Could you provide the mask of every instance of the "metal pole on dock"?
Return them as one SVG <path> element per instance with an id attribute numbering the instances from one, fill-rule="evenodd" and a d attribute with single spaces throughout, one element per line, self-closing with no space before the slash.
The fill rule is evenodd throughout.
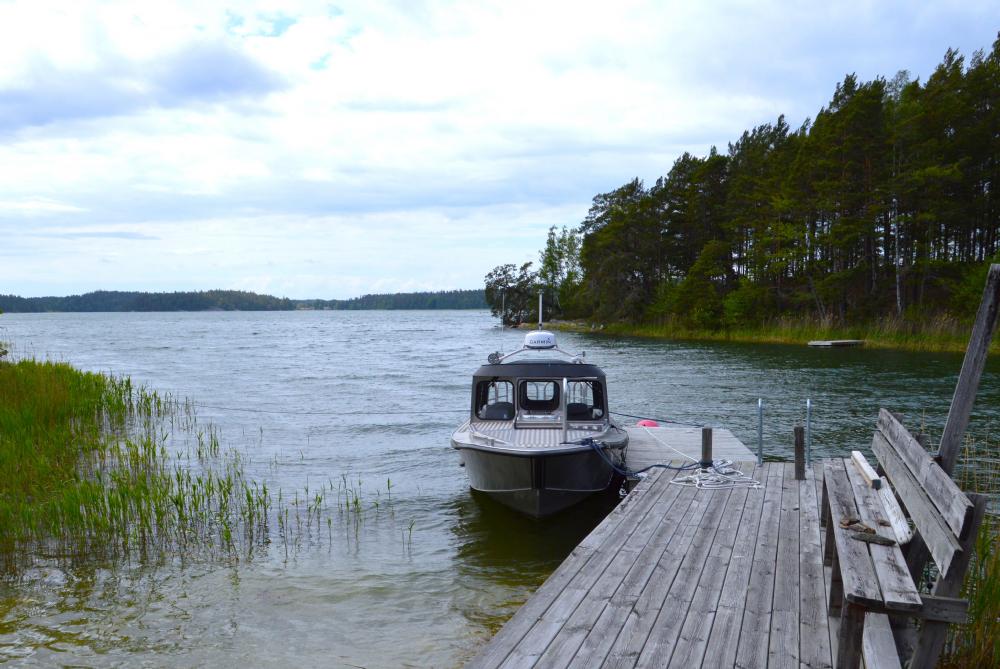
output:
<path id="1" fill-rule="evenodd" d="M 811 412 L 812 406 L 811 399 L 806 399 L 806 416 L 805 439 L 806 467 L 811 469 Z"/>
<path id="2" fill-rule="evenodd" d="M 712 467 L 713 463 L 712 448 L 712 427 L 702 427 L 702 444 L 701 467 L 705 469 Z"/>
<path id="3" fill-rule="evenodd" d="M 762 465 L 763 459 L 763 402 L 762 398 L 758 398 L 758 425 L 757 429 L 758 445 L 758 465 Z"/>
<path id="4" fill-rule="evenodd" d="M 794 431 L 794 471 L 796 480 L 805 480 L 805 449 L 804 428 L 801 426 L 795 426 Z"/>

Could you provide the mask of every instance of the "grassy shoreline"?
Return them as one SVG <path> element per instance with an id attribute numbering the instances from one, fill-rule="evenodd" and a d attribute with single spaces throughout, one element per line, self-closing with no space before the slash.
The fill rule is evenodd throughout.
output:
<path id="1" fill-rule="evenodd" d="M 0 363 L 0 576 L 14 576 L 38 555 L 61 556 L 70 559 L 91 556 L 126 558 L 168 554 L 189 556 L 196 552 L 227 556 L 246 555 L 266 541 L 271 500 L 268 491 L 245 477 L 239 453 L 221 451 L 214 429 L 198 425 L 188 405 L 133 385 L 129 378 L 83 372 L 63 363 L 24 360 Z M 189 449 L 184 460 L 171 456 L 167 450 L 183 444 Z"/>
<path id="2" fill-rule="evenodd" d="M 267 554 L 272 543 L 286 558 L 302 546 L 356 533 L 369 513 L 395 523 L 391 480 L 386 479 L 386 490 L 365 488 L 345 475 L 304 489 L 270 490 L 266 480 L 259 481 L 248 474 L 249 454 L 221 444 L 215 425 L 199 421 L 193 404 L 134 385 L 129 377 L 80 371 L 68 364 L 24 359 L 13 361 L 0 360 L 0 581 L 16 579 L 41 559 L 117 564 L 139 562 L 154 564 L 166 558 L 233 564 Z M 400 539 L 406 551 L 412 546 L 412 520 Z M 279 467 L 277 456 L 269 467 Z"/>
<path id="3" fill-rule="evenodd" d="M 545 324 L 548 329 L 572 332 L 653 338 L 680 341 L 692 341 L 805 345 L 811 340 L 862 339 L 866 348 L 932 352 L 965 352 L 972 326 L 947 317 L 940 317 L 918 324 L 892 319 L 852 326 L 835 326 L 827 323 L 799 320 L 783 320 L 753 328 L 734 328 L 714 331 L 687 328 L 676 323 L 644 324 L 618 323 L 601 324 L 580 320 L 553 321 Z M 995 337 L 990 348 L 990 355 L 1000 355 L 1000 338 Z"/>

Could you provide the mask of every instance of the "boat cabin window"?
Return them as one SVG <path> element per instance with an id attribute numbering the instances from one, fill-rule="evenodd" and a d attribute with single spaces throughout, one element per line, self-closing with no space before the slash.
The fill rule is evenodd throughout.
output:
<path id="1" fill-rule="evenodd" d="M 566 401 L 567 421 L 585 421 L 602 419 L 604 415 L 604 392 L 603 387 L 599 382 L 591 381 L 578 381 L 570 380 L 567 384 L 567 396 Z"/>
<path id="2" fill-rule="evenodd" d="M 519 393 L 519 405 L 522 411 L 548 413 L 559 410 L 560 405 L 559 381 L 551 380 L 525 380 L 520 382 Z"/>
<path id="3" fill-rule="evenodd" d="M 514 387 L 512 381 L 493 379 L 494 380 L 481 381 L 477 384 L 475 397 L 475 415 L 479 418 L 485 420 L 512 420 L 514 416 Z"/>

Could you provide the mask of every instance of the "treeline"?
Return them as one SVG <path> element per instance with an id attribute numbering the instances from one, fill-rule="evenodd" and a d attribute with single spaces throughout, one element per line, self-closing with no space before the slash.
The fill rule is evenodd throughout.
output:
<path id="1" fill-rule="evenodd" d="M 7 312 L 65 312 L 184 311 L 227 310 L 251 310 L 260 311 L 293 310 L 295 306 L 292 300 L 244 291 L 210 290 L 211 291 L 158 293 L 125 291 L 99 291 L 63 297 L 45 297 L 25 298 L 12 295 L 0 295 L 0 310 Z"/>
<path id="2" fill-rule="evenodd" d="M 830 102 L 795 131 L 781 118 L 746 131 L 722 153 L 714 148 L 703 158 L 684 153 L 650 188 L 637 178 L 595 198 L 588 214 L 576 230 L 551 231 L 537 271 L 528 266 L 501 265 L 487 276 L 487 298 L 497 314 L 502 296 L 528 295 L 522 311 L 531 312 L 531 297 L 539 288 L 549 293 L 554 315 L 635 322 L 672 322 L 700 330 L 760 324 L 789 314 L 838 324 L 866 322 L 888 316 L 915 321 L 941 312 L 970 318 L 981 295 L 986 265 L 1000 251 L 1000 212 L 996 190 L 1000 184 L 1000 38 L 989 53 L 976 52 L 969 61 L 952 49 L 924 84 L 906 72 L 861 83 L 853 73 L 837 85 Z M 507 320 L 520 317 L 508 308 Z"/>
<path id="3" fill-rule="evenodd" d="M 237 311 L 287 311 L 299 309 L 486 309 L 484 290 L 467 290 L 371 295 L 345 300 L 296 300 L 244 291 L 210 290 L 211 291 L 161 293 L 118 291 L 100 291 L 64 297 L 47 297 L 25 298 L 12 295 L 0 295 L 0 312 L 25 313 L 51 312 L 198 311 L 214 310 Z"/>
<path id="4" fill-rule="evenodd" d="M 487 309 L 484 290 L 480 289 L 470 289 L 468 290 L 459 290 L 386 294 L 369 294 L 346 300 L 301 300 L 296 302 L 301 308 L 348 310 L 427 310 L 450 309 Z"/>

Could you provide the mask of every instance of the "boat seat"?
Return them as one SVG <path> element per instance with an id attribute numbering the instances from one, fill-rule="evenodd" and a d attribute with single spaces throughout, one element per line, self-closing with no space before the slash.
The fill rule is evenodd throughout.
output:
<path id="1" fill-rule="evenodd" d="M 487 420 L 512 420 L 514 417 L 514 407 L 513 403 L 507 402 L 498 402 L 485 406 L 481 413 L 481 418 Z"/>
<path id="2" fill-rule="evenodd" d="M 566 408 L 567 414 L 567 418 L 570 420 L 592 420 L 593 418 L 592 406 L 584 403 L 569 403 Z"/>

